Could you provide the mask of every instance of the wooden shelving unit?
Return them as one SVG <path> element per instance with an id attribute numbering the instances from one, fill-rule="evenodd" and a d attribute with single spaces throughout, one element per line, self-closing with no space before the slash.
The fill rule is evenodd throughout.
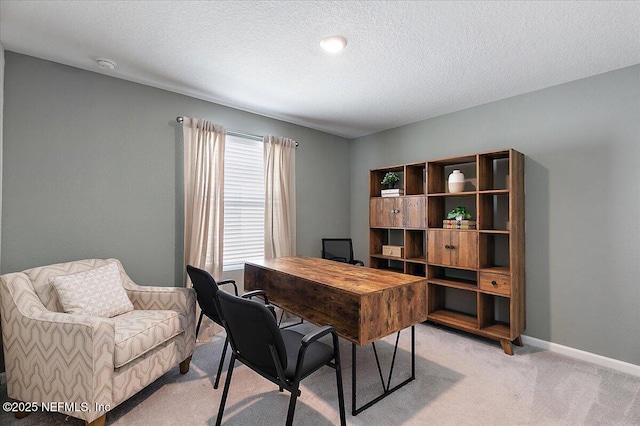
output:
<path id="1" fill-rule="evenodd" d="M 512 343 L 521 345 L 520 335 L 525 330 L 525 282 L 524 259 L 525 242 L 524 221 L 524 155 L 515 150 L 507 149 L 370 170 L 370 265 L 375 268 L 388 269 L 427 277 L 428 320 L 500 341 L 505 353 L 513 354 Z M 476 229 L 443 229 L 442 222 L 448 211 L 458 206 L 466 206 L 476 222 Z M 400 174 L 404 195 L 397 197 L 381 197 L 382 179 L 388 170 Z M 448 190 L 447 177 L 455 168 L 465 173 L 465 186 L 462 192 L 452 193 Z M 382 255 L 382 245 L 402 245 L 405 253 L 402 258 Z"/>
<path id="2" fill-rule="evenodd" d="M 388 269 L 418 276 L 426 276 L 426 199 L 425 195 L 426 171 L 426 162 L 421 162 L 370 170 L 370 265 L 375 268 Z M 380 183 L 388 171 L 396 172 L 400 177 L 399 185 L 404 191 L 404 195 L 396 197 L 382 197 L 382 190 L 387 188 Z M 398 245 L 404 247 L 404 255 L 401 257 L 383 256 L 382 251 L 382 245 Z"/>

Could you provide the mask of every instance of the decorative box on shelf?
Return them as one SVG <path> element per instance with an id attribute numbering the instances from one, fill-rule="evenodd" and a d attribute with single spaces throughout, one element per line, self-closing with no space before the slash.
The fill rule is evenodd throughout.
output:
<path id="1" fill-rule="evenodd" d="M 393 189 L 382 189 L 381 192 L 381 196 L 384 197 L 398 197 L 404 195 L 404 189 L 395 188 Z"/>
<path id="2" fill-rule="evenodd" d="M 465 220 L 443 220 L 443 228 L 446 229 L 476 229 L 476 223 L 475 221 Z"/>
<path id="3" fill-rule="evenodd" d="M 382 254 L 385 256 L 397 257 L 402 258 L 404 254 L 404 246 L 384 245 L 382 247 Z"/>

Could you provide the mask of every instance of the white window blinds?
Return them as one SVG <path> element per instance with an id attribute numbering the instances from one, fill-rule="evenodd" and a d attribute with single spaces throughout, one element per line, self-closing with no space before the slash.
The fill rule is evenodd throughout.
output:
<path id="1" fill-rule="evenodd" d="M 264 186 L 263 141 L 227 134 L 225 147 L 224 186 L 224 231 L 223 266 L 225 270 L 240 269 L 245 262 L 258 260 L 264 258 Z"/>

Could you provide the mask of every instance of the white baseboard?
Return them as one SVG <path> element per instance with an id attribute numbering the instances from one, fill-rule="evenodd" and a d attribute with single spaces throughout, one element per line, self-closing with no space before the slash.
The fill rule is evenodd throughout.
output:
<path id="1" fill-rule="evenodd" d="M 606 357 L 585 351 L 554 343 L 528 336 L 521 335 L 523 343 L 539 348 L 571 357 L 595 364 L 599 366 L 613 369 L 620 372 L 638 377 L 640 377 L 640 366 L 611 358 Z"/>

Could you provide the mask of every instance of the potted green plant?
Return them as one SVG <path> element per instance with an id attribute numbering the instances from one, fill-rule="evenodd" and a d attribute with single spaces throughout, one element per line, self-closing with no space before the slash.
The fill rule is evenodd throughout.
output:
<path id="1" fill-rule="evenodd" d="M 458 206 L 450 211 L 447 215 L 447 219 L 451 220 L 454 219 L 458 221 L 471 219 L 471 214 L 467 212 L 467 210 L 466 206 Z"/>
<path id="2" fill-rule="evenodd" d="M 396 183 L 400 180 L 399 175 L 395 172 L 391 171 L 386 173 L 382 181 L 381 180 L 381 184 L 386 185 L 390 188 L 394 188 Z"/>

